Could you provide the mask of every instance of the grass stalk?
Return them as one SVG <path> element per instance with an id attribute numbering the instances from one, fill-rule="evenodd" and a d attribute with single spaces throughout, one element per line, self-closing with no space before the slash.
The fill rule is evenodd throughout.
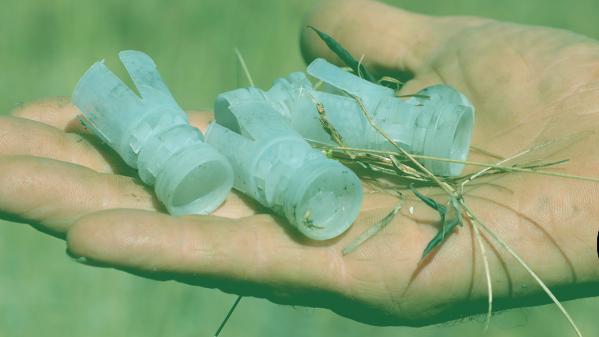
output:
<path id="1" fill-rule="evenodd" d="M 249 69 L 246 63 L 244 58 L 238 48 L 234 48 L 234 51 L 241 66 L 249 83 L 251 87 L 255 87 L 255 84 L 251 75 L 249 71 Z"/>
<path id="2" fill-rule="evenodd" d="M 498 170 L 499 171 L 508 173 L 509 172 L 524 173 L 555 177 L 599 183 L 599 178 L 595 177 L 584 176 L 558 172 L 543 170 L 531 167 L 505 166 L 500 165 L 499 163 L 495 164 L 463 160 L 458 160 L 446 158 L 422 155 L 412 154 L 410 156 L 415 159 L 441 161 L 451 163 L 458 163 L 471 166 L 475 166 Z M 397 156 L 397 153 L 389 151 L 371 149 L 355 148 L 349 147 L 329 146 L 319 142 L 307 139 L 309 142 L 318 147 L 331 151 L 337 151 L 350 153 L 354 152 L 361 153 L 375 154 L 387 156 Z M 544 165 L 542 166 L 553 166 L 568 161 L 567 159 Z M 507 158 L 511 160 L 515 158 Z"/>
<path id="3" fill-rule="evenodd" d="M 488 235 L 511 255 L 515 258 L 518 263 L 527 271 L 540 286 L 547 295 L 559 309 L 566 318 L 571 326 L 575 331 L 578 337 L 582 337 L 583 335 L 571 317 L 561 303 L 552 292 L 545 284 L 542 280 L 514 250 L 490 228 L 480 221 L 466 203 L 462 199 L 460 202 L 462 206 L 467 213 Z"/>
<path id="4" fill-rule="evenodd" d="M 488 306 L 487 311 L 484 328 L 484 332 L 488 331 L 492 315 L 493 305 L 493 290 L 491 274 L 489 266 L 488 257 L 484 243 L 482 240 L 482 236 L 478 227 L 478 224 L 471 217 L 471 226 L 474 232 L 477 243 L 481 253 L 485 274 L 487 289 Z"/>
<path id="5" fill-rule="evenodd" d="M 227 314 L 219 326 L 217 330 L 214 335 L 214 337 L 218 337 L 222 331 L 234 311 L 243 297 L 244 296 L 239 295 L 236 299 L 232 306 L 230 308 Z"/>
<path id="6" fill-rule="evenodd" d="M 487 283 L 488 297 L 488 306 L 487 319 L 489 320 L 492 313 L 492 287 L 491 276 L 485 249 L 478 229 L 478 225 L 496 242 L 517 260 L 517 261 L 533 278 L 541 287 L 549 297 L 557 306 L 579 337 L 583 337 L 576 324 L 560 302 L 542 280 L 514 250 L 493 231 L 488 227 L 479 219 L 465 202 L 463 196 L 453 187 L 436 176 L 427 169 L 410 154 L 399 145 L 390 137 L 376 124 L 360 98 L 356 96 L 346 92 L 346 94 L 354 98 L 370 125 L 378 132 L 404 156 L 410 160 L 413 164 L 442 189 L 454 200 L 457 200 L 462 209 L 457 212 L 463 211 L 471 220 L 472 227 L 477 237 L 483 258 Z M 502 161 L 494 167 L 503 168 L 501 164 L 530 152 L 539 146 L 524 151 Z M 582 177 L 574 176 L 578 179 L 595 181 L 599 182 L 599 179 L 586 177 Z M 485 168 L 474 175 L 478 177 L 484 174 L 491 168 Z M 560 174 L 563 177 L 571 177 L 570 175 Z M 475 178 L 471 178 L 466 183 L 471 181 Z"/>

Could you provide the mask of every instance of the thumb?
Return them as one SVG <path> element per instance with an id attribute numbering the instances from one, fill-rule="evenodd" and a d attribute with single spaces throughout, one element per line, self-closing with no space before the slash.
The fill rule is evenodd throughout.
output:
<path id="1" fill-rule="evenodd" d="M 357 58 L 364 56 L 364 63 L 377 73 L 407 72 L 413 75 L 434 56 L 436 50 L 457 30 L 468 20 L 437 18 L 413 13 L 373 1 L 361 0 L 335 0 L 326 2 L 312 11 L 305 19 L 305 26 L 312 26 L 330 35 L 345 47 Z M 301 46 L 304 59 L 308 62 L 318 57 L 323 57 L 338 63 L 338 59 L 334 55 L 312 30 L 304 29 L 301 36 Z"/>

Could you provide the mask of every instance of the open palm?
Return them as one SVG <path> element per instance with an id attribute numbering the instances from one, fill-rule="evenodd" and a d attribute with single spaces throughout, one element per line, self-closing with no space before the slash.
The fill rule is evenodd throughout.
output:
<path id="1" fill-rule="evenodd" d="M 422 325 L 485 311 L 486 287 L 480 254 L 470 227 L 464 225 L 426 259 L 420 260 L 423 249 L 438 229 L 437 216 L 419 201 L 408 199 L 401 212 L 385 230 L 345 257 L 340 250 L 371 225 L 377 222 L 397 204 L 397 198 L 379 193 L 367 193 L 360 216 L 352 228 L 339 238 L 322 243 L 303 239 L 280 220 L 234 192 L 213 215 L 176 217 L 166 215 L 150 190 L 139 183 L 134 173 L 77 122 L 75 108 L 66 101 L 50 101 L 28 105 L 7 117 L 0 117 L 0 211 L 6 218 L 24 221 L 68 239 L 69 252 L 92 264 L 114 267 L 156 279 L 172 279 L 245 295 L 264 297 L 278 303 L 324 307 L 366 323 Z M 435 83 L 448 83 L 464 93 L 478 109 L 473 145 L 485 151 L 473 151 L 470 159 L 493 162 L 549 140 L 559 140 L 535 155 L 545 160 L 571 159 L 560 170 L 573 174 L 599 176 L 599 137 L 595 131 L 599 125 L 599 42 L 564 31 L 502 23 L 486 19 L 458 17 L 434 18 L 412 14 L 370 1 L 340 1 L 327 3 L 308 18 L 308 23 L 334 36 L 356 55 L 364 54 L 367 65 L 379 73 L 411 73 L 414 77 L 401 90 L 408 95 Z M 598 294 L 599 270 L 594 245 L 599 215 L 599 186 L 592 183 L 522 174 L 511 174 L 474 183 L 464 198 L 477 215 L 509 244 L 565 299 Z M 487 244 L 497 306 L 507 308 L 545 301 L 540 290 L 516 261 L 489 239 Z M 308 60 L 318 56 L 336 60 L 311 31 L 302 33 L 303 53 Z M 204 113 L 190 113 L 191 122 L 204 129 L 211 115 Z"/>

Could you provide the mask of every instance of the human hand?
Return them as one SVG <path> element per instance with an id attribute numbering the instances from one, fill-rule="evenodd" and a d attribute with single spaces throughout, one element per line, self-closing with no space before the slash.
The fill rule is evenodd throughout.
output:
<path id="1" fill-rule="evenodd" d="M 68 232 L 69 252 L 94 264 L 110 266 L 159 279 L 169 278 L 240 294 L 264 297 L 279 303 L 324 307 L 357 320 L 374 324 L 422 325 L 485 311 L 486 287 L 479 254 L 469 226 L 460 227 L 438 250 L 420 262 L 421 252 L 437 230 L 436 215 L 416 200 L 407 200 L 401 214 L 381 233 L 371 239 L 353 253 L 343 257 L 340 250 L 365 229 L 382 218 L 398 202 L 394 197 L 376 193 L 367 194 L 360 216 L 352 228 L 340 238 L 326 242 L 310 242 L 297 236 L 275 217 L 264 213 L 234 193 L 212 216 L 173 217 L 163 214 L 151 191 L 131 177 L 135 173 L 79 126 L 73 106 L 55 103 L 29 106 L 0 121 L 0 212 L 58 234 Z M 567 165 L 567 173 L 598 176 L 599 150 L 593 146 L 598 137 L 594 132 L 599 120 L 596 114 L 599 101 L 599 45 L 594 41 L 563 31 L 506 24 L 478 18 L 433 18 L 411 14 L 376 3 L 360 1 L 340 1 L 327 4 L 308 19 L 310 24 L 332 35 L 358 56 L 365 53 L 368 66 L 379 72 L 409 70 L 416 76 L 402 89 L 405 94 L 442 81 L 465 93 L 478 109 L 473 145 L 505 157 L 543 141 L 573 134 L 590 133 L 571 146 L 551 152 L 545 159 L 572 159 Z M 599 188 L 591 183 L 513 173 L 478 186 L 464 197 L 475 213 L 516 250 L 547 283 L 566 297 L 588 296 L 596 292 L 599 275 L 594 246 L 599 210 Z M 488 249 L 497 306 L 505 308 L 545 301 L 534 281 L 499 247 Z M 307 30 L 303 36 L 303 49 L 307 59 L 317 56 L 332 57 L 312 33 Z M 208 114 L 192 113 L 191 118 L 200 129 L 206 125 Z"/>

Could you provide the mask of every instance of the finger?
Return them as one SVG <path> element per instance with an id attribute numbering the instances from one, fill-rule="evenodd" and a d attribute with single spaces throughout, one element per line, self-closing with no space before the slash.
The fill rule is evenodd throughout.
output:
<path id="1" fill-rule="evenodd" d="M 38 224 L 53 232 L 60 233 L 65 231 L 72 222 L 83 215 L 101 210 L 115 208 L 131 208 L 164 211 L 163 207 L 156 198 L 151 187 L 145 186 L 137 179 L 126 176 L 100 173 L 80 165 L 44 158 L 25 156 L 0 156 L 0 214 L 5 218 Z M 214 213 L 227 218 L 239 218 L 255 214 L 260 209 L 256 203 L 236 193 L 234 191 Z"/>
<path id="2" fill-rule="evenodd" d="M 26 155 L 54 159 L 84 166 L 100 172 L 111 173 L 116 172 L 131 175 L 131 169 L 119 158 L 117 154 L 102 145 L 94 138 L 64 132 L 48 124 L 32 120 L 10 116 L 0 116 L 0 155 Z"/>
<path id="3" fill-rule="evenodd" d="M 56 98 L 50 98 L 29 103 L 17 109 L 11 113 L 13 116 L 39 122 L 70 133 L 91 134 L 90 130 L 83 126 L 78 117 L 81 113 L 77 107 L 72 104 L 69 98 L 65 97 L 58 97 Z M 213 113 L 205 111 L 190 111 L 188 114 L 190 124 L 204 132 L 209 124 L 213 119 Z"/>
<path id="4" fill-rule="evenodd" d="M 324 291 L 337 288 L 338 277 L 343 271 L 343 262 L 339 250 L 329 246 L 307 246 L 299 240 L 294 240 L 282 225 L 271 216 L 255 216 L 234 220 L 211 216 L 190 216 L 177 218 L 153 212 L 120 209 L 95 213 L 80 219 L 68 232 L 68 249 L 71 254 L 119 268 L 144 272 L 194 276 L 192 282 L 205 286 L 217 286 L 227 291 L 244 292 L 249 295 L 268 296 L 278 292 L 288 292 L 292 289 L 310 288 Z"/>
<path id="5" fill-rule="evenodd" d="M 75 220 L 82 216 L 99 210 L 122 207 L 153 210 L 158 210 L 162 208 L 149 189 L 134 178 L 109 174 L 103 174 L 82 166 L 55 160 L 25 156 L 0 156 L 0 213 L 25 221 L 38 224 L 50 231 L 58 233 L 64 232 Z"/>
<path id="6" fill-rule="evenodd" d="M 364 62 L 378 72 L 390 70 L 416 72 L 435 54 L 435 50 L 441 46 L 451 36 L 466 25 L 476 24 L 481 19 L 454 20 L 450 22 L 446 20 L 413 13 L 374 1 L 356 0 L 337 0 L 327 2 L 314 10 L 305 20 L 305 26 L 310 25 L 332 36 L 352 53 L 357 59 L 364 55 Z M 323 57 L 333 60 L 337 60 L 334 55 L 312 30 L 303 29 L 301 37 L 302 54 L 307 62 L 317 57 Z"/>
<path id="7" fill-rule="evenodd" d="M 18 108 L 10 114 L 14 116 L 39 122 L 56 128 L 62 130 L 70 129 L 74 132 L 75 131 L 86 132 L 83 126 L 76 117 L 81 112 L 73 105 L 72 105 L 68 97 L 56 97 L 54 98 L 47 98 L 29 103 Z"/>
<path id="8" fill-rule="evenodd" d="M 97 266 L 112 267 L 153 279 L 170 279 L 206 287 L 216 287 L 226 292 L 266 298 L 274 302 L 286 304 L 325 307 L 354 319 L 389 325 L 391 307 L 384 303 L 392 294 L 385 284 L 392 284 L 392 289 L 405 287 L 384 278 L 381 271 L 381 250 L 392 257 L 392 266 L 385 272 L 401 274 L 402 284 L 409 279 L 424 246 L 420 244 L 424 236 L 417 232 L 420 226 L 413 222 L 391 227 L 395 231 L 378 237 L 379 243 L 370 249 L 362 248 L 348 259 L 342 257 L 341 248 L 369 225 L 365 220 L 375 215 L 383 216 L 382 212 L 368 212 L 360 215 L 359 228 L 353 227 L 346 236 L 327 242 L 314 243 L 295 238 L 293 231 L 288 231 L 271 216 L 254 216 L 237 220 L 228 220 L 211 216 L 200 216 L 176 218 L 145 211 L 120 209 L 95 213 L 80 219 L 69 231 L 67 236 L 68 252 L 78 261 Z M 358 262 L 361 272 L 356 273 L 353 263 Z M 414 244 L 419 249 L 411 249 Z"/>
<path id="9" fill-rule="evenodd" d="M 103 172 L 114 172 L 127 175 L 135 174 L 120 158 L 114 151 L 110 150 L 80 122 L 78 116 L 81 112 L 66 98 L 53 98 L 28 104 L 18 109 L 11 114 L 15 117 L 0 117 L 0 130 L 9 130 L 3 134 L 0 134 L 0 154 L 24 154 L 51 158 L 76 163 Z M 213 119 L 212 113 L 203 111 L 192 111 L 188 113 L 190 124 L 204 133 L 208 125 Z"/>
<path id="10" fill-rule="evenodd" d="M 199 129 L 204 134 L 210 122 L 214 121 L 214 117 L 212 112 L 204 111 L 189 111 L 188 114 L 189 121 L 191 125 Z"/>
<path id="11" fill-rule="evenodd" d="M 357 235 L 376 222 L 398 203 L 398 199 L 383 193 L 371 193 L 365 200 L 360 217 L 348 232 L 336 239 L 325 242 L 307 241 L 286 224 L 269 215 L 257 215 L 234 219 L 212 216 L 189 216 L 176 218 L 153 212 L 134 210 L 114 210 L 95 213 L 82 218 L 69 230 L 68 239 L 71 253 L 98 263 L 110 265 L 130 271 L 146 273 L 176 274 L 180 280 L 183 275 L 192 275 L 194 280 L 185 277 L 184 281 L 206 286 L 217 286 L 226 291 L 238 292 L 242 289 L 253 289 L 255 296 L 268 297 L 276 301 L 284 301 L 285 294 L 290 295 L 288 289 L 299 289 L 303 287 L 316 288 L 320 290 L 337 289 L 340 273 L 345 272 L 340 251 Z"/>

